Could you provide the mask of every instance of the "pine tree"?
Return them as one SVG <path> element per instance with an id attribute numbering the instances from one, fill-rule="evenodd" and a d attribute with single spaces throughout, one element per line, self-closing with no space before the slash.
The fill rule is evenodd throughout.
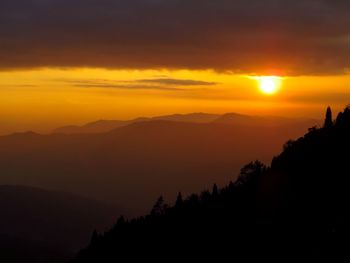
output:
<path id="1" fill-rule="evenodd" d="M 333 126 L 332 113 L 331 109 L 332 108 L 328 107 L 326 112 L 326 116 L 324 126 L 326 128 L 332 127 Z"/>
<path id="2" fill-rule="evenodd" d="M 120 226 L 124 224 L 125 224 L 125 220 L 124 216 L 120 216 L 118 220 L 117 221 L 117 225 Z"/>
<path id="3" fill-rule="evenodd" d="M 97 243 L 99 239 L 99 235 L 96 230 L 96 228 L 93 232 L 90 243 L 92 246 L 96 244 L 97 244 Z"/>
<path id="4" fill-rule="evenodd" d="M 214 184 L 212 192 L 213 197 L 217 197 L 218 195 L 218 188 L 216 184 Z"/>
<path id="5" fill-rule="evenodd" d="M 181 207 L 183 203 L 183 200 L 181 192 L 179 192 L 176 200 L 176 207 Z"/>
<path id="6" fill-rule="evenodd" d="M 335 124 L 336 122 L 336 125 L 342 125 L 343 119 L 343 113 L 341 112 L 340 111 L 338 115 L 337 116 Z"/>
<path id="7" fill-rule="evenodd" d="M 160 196 L 154 206 L 151 212 L 151 215 L 155 216 L 159 216 L 163 214 L 166 208 L 166 203 L 165 205 L 163 196 Z"/>

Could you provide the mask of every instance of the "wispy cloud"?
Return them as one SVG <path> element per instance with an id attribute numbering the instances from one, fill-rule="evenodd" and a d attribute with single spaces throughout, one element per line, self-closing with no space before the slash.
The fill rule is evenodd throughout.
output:
<path id="1" fill-rule="evenodd" d="M 213 82 L 200 81 L 196 80 L 182 79 L 162 78 L 158 78 L 156 79 L 145 79 L 139 80 L 136 82 L 143 83 L 153 83 L 165 85 L 169 85 L 188 86 L 210 86 L 217 85 L 217 83 Z"/>
<path id="2" fill-rule="evenodd" d="M 29 84 L 9 84 L 3 83 L 5 84 L 0 84 L 0 87 L 16 88 L 35 88 L 40 87 L 39 85 Z"/>
<path id="3" fill-rule="evenodd" d="M 178 88 L 172 87 L 166 87 L 151 85 L 139 85 L 127 84 L 123 85 L 119 84 L 96 83 L 97 84 L 85 83 L 78 83 L 73 85 L 76 87 L 87 88 L 101 88 L 120 89 L 125 89 L 138 90 L 136 89 L 143 90 L 147 89 L 150 90 L 155 90 L 174 91 L 184 91 L 185 89 Z"/>
<path id="4" fill-rule="evenodd" d="M 215 85 L 218 83 L 194 80 L 184 79 L 162 78 L 157 78 L 153 79 L 144 79 L 129 81 L 119 81 L 103 79 L 58 79 L 55 81 L 67 83 L 76 87 L 87 88 L 94 88 L 129 89 L 150 89 L 154 90 L 175 91 L 187 91 L 192 90 L 187 86 L 210 86 Z M 185 87 L 187 88 L 180 88 Z"/>

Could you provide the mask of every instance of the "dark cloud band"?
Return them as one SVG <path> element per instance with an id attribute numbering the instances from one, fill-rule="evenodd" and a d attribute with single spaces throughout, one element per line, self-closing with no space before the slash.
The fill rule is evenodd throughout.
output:
<path id="1" fill-rule="evenodd" d="M 278 74 L 297 75 L 344 74 L 350 66 L 350 0 L 305 0 L 301 1 L 289 0 L 216 0 L 86 0 L 0 0 L 0 69 L 9 69 L 43 67 L 84 67 L 129 68 L 210 69 L 255 74 Z"/>

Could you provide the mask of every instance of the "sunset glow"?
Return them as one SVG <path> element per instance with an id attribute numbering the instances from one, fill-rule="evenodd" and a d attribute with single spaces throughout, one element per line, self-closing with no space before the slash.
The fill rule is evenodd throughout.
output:
<path id="1" fill-rule="evenodd" d="M 332 262 L 348 257 L 349 248 L 341 239 L 349 234 L 350 218 L 348 211 L 350 204 L 348 157 L 350 140 L 350 1 L 304 0 L 215 0 L 0 0 L 0 262 L 83 263 L 138 262 L 173 259 L 180 262 L 190 257 L 202 262 L 209 258 L 215 258 L 217 262 L 229 260 L 261 261 L 275 259 L 287 261 L 304 258 L 317 262 L 324 258 Z"/>
<path id="2" fill-rule="evenodd" d="M 252 0 L 251 4 L 241 1 L 204 1 L 202 5 L 194 1 L 126 1 L 122 0 L 110 1 L 95 0 L 87 1 L 36 1 L 32 4 L 24 4 L 18 0 L 5 0 L 0 12 L 5 21 L 0 26 L 0 134 L 6 134 L 21 131 L 49 132 L 58 126 L 67 125 L 79 125 L 101 119 L 128 119 L 143 116 L 154 116 L 166 114 L 200 112 L 219 113 L 238 112 L 243 114 L 297 116 L 320 118 L 320 113 L 329 105 L 335 110 L 340 110 L 350 102 L 350 69 L 348 1 L 326 3 L 322 1 L 290 1 L 290 8 L 278 1 L 263 1 Z"/>
<path id="3" fill-rule="evenodd" d="M 276 93 L 279 89 L 282 81 L 280 77 L 272 76 L 262 76 L 264 77 L 258 77 L 259 85 L 261 92 L 268 95 L 272 95 Z"/>
<path id="4" fill-rule="evenodd" d="M 8 71 L 0 72 L 0 113 L 1 117 L 0 134 L 6 134 L 18 131 L 27 131 L 48 132 L 57 127 L 69 124 L 81 124 L 100 119 L 120 119 L 124 120 L 141 116 L 157 116 L 166 114 L 200 112 L 218 113 L 237 112 L 255 115 L 272 115 L 299 116 L 303 114 L 315 118 L 319 117 L 319 112 L 330 103 L 335 109 L 340 109 L 350 101 L 350 93 L 348 87 L 350 80 L 349 75 L 329 76 L 275 77 L 269 76 L 255 77 L 204 70 L 114 70 L 87 68 L 57 69 L 52 68 L 43 69 Z"/>

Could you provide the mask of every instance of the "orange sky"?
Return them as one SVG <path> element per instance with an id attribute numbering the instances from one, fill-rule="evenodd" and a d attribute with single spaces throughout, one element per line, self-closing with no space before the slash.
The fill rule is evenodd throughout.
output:
<path id="1" fill-rule="evenodd" d="M 320 118 L 326 106 L 330 105 L 338 111 L 350 101 L 350 75 L 331 76 L 283 77 L 280 89 L 276 94 L 268 95 L 261 93 L 257 79 L 250 76 L 216 72 L 208 70 L 199 71 L 191 70 L 113 70 L 82 68 L 62 69 L 48 68 L 44 69 L 17 71 L 0 71 L 0 133 L 4 134 L 19 131 L 33 130 L 39 132 L 47 132 L 56 127 L 69 124 L 81 124 L 99 119 L 128 119 L 141 116 L 151 116 L 178 113 L 200 112 L 217 113 L 236 112 L 259 115 L 270 114 L 268 115 L 299 116 Z"/>
<path id="2" fill-rule="evenodd" d="M 331 105 L 336 112 L 350 102 L 350 18 L 349 13 L 350 1 L 240 0 L 231 1 L 223 0 L 140 0 L 136 1 L 114 0 L 96 0 L 82 1 L 60 0 L 53 1 L 1 0 L 0 47 L 0 134 L 31 130 L 39 132 L 47 132 L 59 126 L 70 124 L 81 124 L 99 119 L 128 119 L 141 116 L 151 116 L 178 113 L 200 112 L 217 113 L 236 112 L 248 114 L 296 116 L 321 118 L 326 106 Z M 279 91 L 269 96 L 260 92 L 257 79 L 253 74 L 281 76 L 282 81 Z"/>

